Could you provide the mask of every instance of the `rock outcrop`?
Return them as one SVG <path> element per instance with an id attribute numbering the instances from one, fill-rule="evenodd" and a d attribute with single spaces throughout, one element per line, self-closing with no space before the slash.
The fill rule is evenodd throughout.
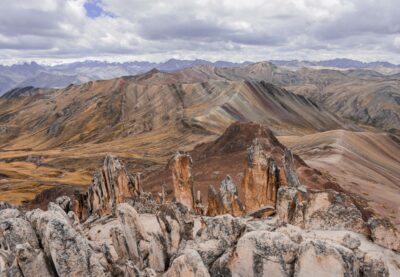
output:
<path id="1" fill-rule="evenodd" d="M 236 185 L 233 182 L 232 178 L 228 175 L 221 183 L 220 187 L 218 191 L 211 185 L 209 186 L 207 215 L 212 216 L 224 214 L 230 214 L 234 216 L 241 216 L 244 212 L 244 208 L 241 202 L 238 197 L 238 193 Z"/>
<path id="2" fill-rule="evenodd" d="M 86 194 L 77 194 L 72 208 L 79 218 L 85 218 L 91 215 L 95 215 L 99 216 L 115 214 L 117 204 L 133 198 L 139 195 L 141 190 L 140 185 L 140 178 L 138 174 L 134 175 L 129 174 L 120 160 L 111 155 L 107 155 L 104 160 L 103 167 L 94 174 L 93 181 Z"/>
<path id="3" fill-rule="evenodd" d="M 171 170 L 172 174 L 172 183 L 174 194 L 176 201 L 181 203 L 191 210 L 195 210 L 196 208 L 194 181 L 194 178 L 192 174 L 192 158 L 187 153 L 177 152 L 174 156 L 170 161 L 169 166 Z"/>
<path id="4" fill-rule="evenodd" d="M 264 152 L 262 144 L 257 138 L 248 150 L 246 166 L 241 187 L 243 191 L 245 208 L 247 213 L 252 212 L 262 207 L 267 205 L 275 207 L 276 203 L 277 192 L 280 185 L 280 170 L 275 161 L 272 157 L 268 157 L 266 153 Z"/>

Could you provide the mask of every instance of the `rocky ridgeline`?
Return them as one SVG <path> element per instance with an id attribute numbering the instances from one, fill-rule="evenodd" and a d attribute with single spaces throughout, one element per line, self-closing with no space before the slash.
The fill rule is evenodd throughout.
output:
<path id="1" fill-rule="evenodd" d="M 24 212 L 5 203 L 0 203 L 0 276 L 220 276 L 400 276 L 400 237 L 396 229 L 386 220 L 373 216 L 366 216 L 349 195 L 332 190 L 312 191 L 303 186 L 297 177 L 291 152 L 286 150 L 283 157 L 284 167 L 279 167 L 277 162 L 264 151 L 262 140 L 256 140 L 249 149 L 242 182 L 238 189 L 230 176 L 225 177 L 218 189 L 210 185 L 207 205 L 202 203 L 201 196 L 196 191 L 192 170 L 193 162 L 188 154 L 179 152 L 170 160 L 174 201 L 168 201 L 164 191 L 155 197 L 141 190 L 139 175 L 129 174 L 121 162 L 113 156 L 106 156 L 102 169 L 94 174 L 93 182 L 86 194 L 76 194 L 73 200 L 64 196 L 49 204 L 47 212 L 39 209 Z"/>

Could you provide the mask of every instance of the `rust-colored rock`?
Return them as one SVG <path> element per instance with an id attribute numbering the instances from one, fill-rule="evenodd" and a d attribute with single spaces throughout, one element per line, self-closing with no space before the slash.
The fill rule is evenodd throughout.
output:
<path id="1" fill-rule="evenodd" d="M 195 210 L 195 196 L 194 179 L 192 173 L 192 158 L 187 153 L 177 152 L 171 160 L 169 165 L 172 173 L 172 185 L 176 201 L 181 203 L 191 210 Z"/>
<path id="2" fill-rule="evenodd" d="M 211 184 L 209 188 L 208 202 L 208 206 L 207 215 L 212 216 L 223 214 L 227 214 L 228 213 L 234 216 L 239 216 L 243 215 L 244 209 L 243 205 L 238 198 L 238 193 L 237 188 L 232 179 L 229 175 L 222 181 L 218 192 Z"/>
<path id="3" fill-rule="evenodd" d="M 262 143 L 257 139 L 255 139 L 252 146 L 248 150 L 247 161 L 246 168 L 245 168 L 243 181 L 241 186 L 244 194 L 244 203 L 246 208 L 246 212 L 249 213 L 267 205 L 275 207 L 276 201 L 277 191 L 280 185 L 280 170 L 274 159 L 267 156 L 263 149 Z"/>
<path id="4" fill-rule="evenodd" d="M 128 199 L 134 198 L 140 194 L 140 179 L 138 174 L 134 175 L 129 174 L 120 160 L 111 155 L 107 155 L 104 160 L 103 167 L 94 174 L 93 181 L 86 194 L 76 194 L 73 206 L 73 210 L 81 219 L 93 214 L 101 215 L 106 215 L 115 214 L 117 204 L 124 202 Z"/>

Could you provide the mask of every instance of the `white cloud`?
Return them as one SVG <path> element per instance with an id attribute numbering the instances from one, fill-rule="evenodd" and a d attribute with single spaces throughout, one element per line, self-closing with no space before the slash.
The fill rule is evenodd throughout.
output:
<path id="1" fill-rule="evenodd" d="M 23 59 L 52 60 L 98 58 L 117 59 L 164 60 L 172 57 L 181 58 L 197 58 L 235 60 L 291 59 L 295 58 L 314 60 L 330 57 L 346 57 L 368 60 L 384 59 L 400 63 L 398 35 L 400 34 L 400 5 L 394 0 L 253 0 L 249 1 L 237 0 L 168 0 L 111 0 L 95 1 L 104 11 L 103 15 L 93 18 L 88 16 L 84 6 L 86 0 L 1 0 L 0 5 L 0 60 L 5 61 Z"/>

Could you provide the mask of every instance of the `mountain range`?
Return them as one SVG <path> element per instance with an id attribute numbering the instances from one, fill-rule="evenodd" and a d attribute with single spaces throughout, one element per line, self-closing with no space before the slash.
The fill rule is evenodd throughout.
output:
<path id="1" fill-rule="evenodd" d="M 197 65 L 211 65 L 218 68 L 229 67 L 235 67 L 252 64 L 248 62 L 237 63 L 225 61 L 220 61 L 212 62 L 198 59 L 194 60 L 185 60 L 171 59 L 167 61 L 159 63 L 142 61 L 124 62 L 86 61 L 81 62 L 65 63 L 52 66 L 39 64 L 35 62 L 16 64 L 8 66 L 0 65 L 0 95 L 11 89 L 19 87 L 31 86 L 43 88 L 59 88 L 67 86 L 70 84 L 80 84 L 91 80 L 110 79 L 123 76 L 134 75 L 147 72 L 154 68 L 163 71 L 173 71 L 191 67 Z M 277 60 L 271 61 L 271 63 L 288 68 L 295 69 L 305 67 L 319 68 L 323 67 L 341 69 L 372 69 L 387 74 L 400 73 L 400 66 L 385 62 L 374 62 L 366 63 L 354 60 L 346 59 L 329 60 L 316 62 L 292 60 L 293 61 Z"/>
<path id="2" fill-rule="evenodd" d="M 396 225 L 400 224 L 397 208 L 400 177 L 400 151 L 398 135 L 400 110 L 398 106 L 400 81 L 398 75 L 387 75 L 364 69 L 341 70 L 305 68 L 295 71 L 266 62 L 231 67 L 219 67 L 201 64 L 170 72 L 154 69 L 138 75 L 93 81 L 58 89 L 28 87 L 10 90 L 0 98 L 0 178 L 1 200 L 12 199 L 16 203 L 32 200 L 39 192 L 61 188 L 84 189 L 104 155 L 111 152 L 122 158 L 131 172 L 141 172 L 149 190 L 159 190 L 160 179 L 170 158 L 177 150 L 194 151 L 193 156 L 200 170 L 197 176 L 200 191 L 205 192 L 209 183 L 219 182 L 221 175 L 229 174 L 237 182 L 241 182 L 243 152 L 251 139 L 243 141 L 243 137 L 256 131 L 244 132 L 238 135 L 225 135 L 222 140 L 217 138 L 235 122 L 254 122 L 268 127 L 274 135 L 318 171 L 303 167 L 297 168 L 297 174 L 310 186 L 332 182 L 339 184 L 341 188 L 367 200 L 374 209 L 391 218 Z M 212 160 L 202 158 L 207 151 L 201 145 L 208 145 L 215 140 L 220 150 L 213 150 Z"/>

